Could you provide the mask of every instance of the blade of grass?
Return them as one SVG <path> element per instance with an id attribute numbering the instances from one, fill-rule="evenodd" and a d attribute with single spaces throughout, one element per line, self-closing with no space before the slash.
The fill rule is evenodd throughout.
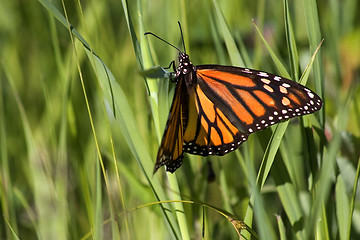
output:
<path id="1" fill-rule="evenodd" d="M 26 213 L 30 220 L 29 225 L 31 225 L 31 227 L 33 227 L 36 232 L 36 235 L 39 240 L 41 238 L 41 234 L 38 227 L 37 222 L 37 217 L 38 217 L 35 212 L 35 209 L 27 202 L 26 198 L 23 194 L 19 189 L 15 188 L 14 191 L 14 195 L 17 201 L 19 201 L 24 208 L 26 212 Z"/>
<path id="2" fill-rule="evenodd" d="M 248 50 L 243 41 L 241 37 L 240 33 L 235 33 L 235 38 L 239 46 L 240 52 L 242 57 L 244 61 L 244 66 L 247 66 L 249 68 L 254 68 L 254 65 L 249 55 Z"/>
<path id="3" fill-rule="evenodd" d="M 303 223 L 304 215 L 303 211 L 301 207 L 301 200 L 299 197 L 297 190 L 292 182 L 290 177 L 284 164 L 279 157 L 274 161 L 274 164 L 271 173 L 276 185 L 276 187 L 280 200 L 291 225 L 293 226 L 293 231 L 297 239 L 305 239 L 305 234 L 303 230 Z"/>
<path id="4" fill-rule="evenodd" d="M 190 239 L 190 235 L 188 229 L 183 204 L 179 201 L 181 200 L 180 189 L 177 181 L 176 174 L 167 174 L 168 179 L 169 181 L 169 185 L 173 192 L 172 197 L 175 200 L 180 200 L 174 203 L 174 212 L 177 218 L 182 240 L 183 239 L 186 240 Z M 138 1 L 138 6 L 140 29 L 140 34 L 142 41 L 141 47 L 142 53 L 147 53 L 142 55 L 142 59 L 145 67 L 152 67 L 153 63 L 151 59 L 149 46 L 144 34 L 145 34 L 145 28 L 143 24 L 142 13 L 141 1 Z M 161 140 L 162 132 L 160 132 L 160 124 L 159 115 L 158 102 L 156 102 L 156 109 L 152 109 L 155 125 L 157 128 L 157 135 L 160 142 Z M 154 84 L 154 80 L 148 83 L 149 86 L 150 96 L 157 96 L 153 100 L 158 100 L 157 95 L 158 97 L 158 86 Z M 186 33 L 187 28 L 183 28 L 183 34 L 187 36 L 187 31 Z M 184 4 L 181 4 L 181 7 L 184 7 Z M 182 12 L 185 12 L 185 9 L 182 9 Z"/>
<path id="5" fill-rule="evenodd" d="M 358 185 L 359 181 L 360 171 L 360 159 L 359 157 L 357 164 L 356 177 L 355 175 L 354 183 L 351 200 L 350 203 L 350 211 L 349 218 L 348 222 L 350 223 L 348 226 L 347 232 L 348 234 L 346 238 L 344 239 L 350 239 L 351 228 L 351 224 L 353 219 L 353 216 L 355 208 L 355 202 L 357 190 Z"/>
<path id="6" fill-rule="evenodd" d="M 213 41 L 214 46 L 216 51 L 219 64 L 221 64 L 225 65 L 226 63 L 226 55 L 224 49 L 223 49 L 221 40 L 216 27 L 215 20 L 212 13 L 211 14 L 211 9 L 209 5 L 205 3 L 204 5 L 207 7 L 208 16 L 210 27 L 211 34 Z"/>
<path id="7" fill-rule="evenodd" d="M 340 240 L 344 240 L 349 239 L 350 234 L 348 231 L 350 230 L 349 225 L 351 225 L 351 222 L 348 222 L 350 213 L 350 202 L 347 196 L 345 183 L 344 182 L 341 176 L 342 175 L 338 175 L 336 182 L 335 191 L 335 196 L 337 223 L 338 223 L 339 233 Z"/>
<path id="8" fill-rule="evenodd" d="M 8 239 L 14 232 L 18 232 L 18 226 L 16 218 L 15 210 L 13 205 L 14 201 L 13 184 L 11 180 L 11 174 L 9 166 L 8 149 L 7 143 L 6 118 L 5 119 L 6 113 L 4 107 L 4 98 L 3 93 L 5 92 L 4 85 L 5 87 L 4 80 L 1 76 L 0 79 L 0 163 L 1 169 L 0 171 L 1 179 L 0 195 L 1 207 L 4 217 L 6 217 L 8 225 L 11 226 L 11 229 L 6 229 L 6 235 Z M 3 65 L 2 61 L 0 65 Z"/>
<path id="9" fill-rule="evenodd" d="M 328 146 L 327 150 L 324 155 L 322 162 L 324 163 L 320 169 L 318 177 L 315 181 L 314 186 L 312 190 L 314 195 L 313 200 L 311 211 L 305 226 L 306 234 L 307 240 L 312 234 L 315 230 L 314 228 L 317 224 L 318 220 L 320 216 L 320 212 L 324 210 L 325 203 L 330 191 L 330 185 L 332 182 L 331 180 L 334 169 L 334 165 L 341 143 L 341 133 L 346 127 L 349 109 L 349 105 L 354 99 L 353 92 L 354 94 L 354 89 L 347 97 L 344 104 L 341 104 L 342 107 L 338 115 L 338 121 L 331 141 Z M 327 226 L 319 225 L 317 230 L 322 229 L 327 229 Z M 318 230 L 315 234 L 322 234 Z"/>
<path id="10" fill-rule="evenodd" d="M 298 53 L 296 45 L 295 36 L 289 10 L 289 7 L 288 0 L 283 0 L 284 10 L 285 28 L 286 38 L 287 42 L 288 52 L 290 55 L 290 63 L 292 75 L 294 79 L 299 79 L 299 60 Z"/>
<path id="11" fill-rule="evenodd" d="M 141 1 L 137 1 L 138 9 L 138 17 L 140 32 L 139 30 L 140 36 L 140 44 L 139 46 L 141 51 L 137 52 L 134 48 L 135 54 L 141 53 L 142 54 L 136 57 L 140 59 L 139 62 L 142 62 L 142 70 L 151 68 L 154 65 L 152 60 L 148 41 L 144 34 L 145 32 L 145 27 L 143 22 L 142 13 Z M 152 114 L 154 121 L 156 133 L 159 140 L 162 135 L 160 128 L 159 111 L 158 92 L 159 86 L 158 81 L 154 80 L 149 80 L 145 79 L 149 91 L 150 103 Z M 129 15 L 129 20 L 128 26 L 134 26 Z M 137 39 L 135 33 L 131 33 L 134 34 L 133 41 Z M 137 43 L 133 43 L 134 47 Z M 127 6 L 123 6 L 124 8 Z"/>
<path id="12" fill-rule="evenodd" d="M 286 78 L 290 79 L 290 76 L 283 64 L 282 64 L 280 60 L 276 55 L 275 53 L 267 42 L 260 30 L 257 26 L 254 20 L 253 21 L 254 25 L 264 45 L 268 51 L 273 61 L 281 76 L 285 77 Z"/>
<path id="13" fill-rule="evenodd" d="M 5 221 L 7 224 L 12 234 L 14 240 L 15 239 L 19 240 L 21 239 L 17 236 L 16 232 L 10 223 L 8 218 L 5 216 L 4 217 Z"/>
<path id="14" fill-rule="evenodd" d="M 232 36 L 229 28 L 222 12 L 217 2 L 217 0 L 212 0 L 212 4 L 215 10 L 215 21 L 218 25 L 218 29 L 222 32 L 222 36 L 225 42 L 232 65 L 237 66 L 244 66 L 244 62 L 239 52 L 235 42 Z"/>
<path id="15" fill-rule="evenodd" d="M 266 206 L 262 197 L 260 193 L 258 184 L 256 178 L 256 174 L 252 166 L 250 160 L 246 160 L 246 165 L 247 165 L 249 181 L 251 192 L 251 196 L 248 209 L 247 207 L 246 215 L 244 222 L 247 224 L 245 220 L 248 221 L 252 219 L 252 216 L 254 213 L 257 224 L 262 227 L 258 229 L 259 239 L 276 239 L 274 230 L 271 225 L 268 217 L 265 210 Z M 250 235 L 248 232 L 244 232 L 243 236 L 247 238 L 245 239 L 250 239 Z"/>
<path id="16" fill-rule="evenodd" d="M 189 39 L 188 29 L 187 12 L 186 8 L 188 4 L 187 5 L 187 1 L 183 0 L 180 0 L 179 3 L 180 7 L 179 5 L 181 20 L 181 24 L 183 31 L 186 34 L 182 37 L 184 38 L 184 43 L 186 47 L 186 50 L 188 54 L 191 54 L 191 47 Z"/>
<path id="17" fill-rule="evenodd" d="M 254 41 L 255 46 L 254 47 L 253 67 L 254 65 L 256 70 L 260 65 L 264 58 L 264 53 L 261 39 L 257 38 Z M 263 0 L 261 0 L 257 2 L 256 20 L 260 29 L 264 30 L 265 16 L 265 15 L 267 8 L 266 3 L 267 5 L 267 1 Z"/>
<path id="18" fill-rule="evenodd" d="M 276 215 L 278 227 L 280 235 L 280 240 L 285 240 L 287 239 L 286 234 L 286 229 L 284 225 L 284 223 L 281 217 L 281 216 Z"/>
<path id="19" fill-rule="evenodd" d="M 317 49 L 318 44 L 321 40 L 321 34 L 319 18 L 318 19 L 317 5 L 316 1 L 308 0 L 303 0 L 305 16 L 305 20 L 307 28 L 310 47 L 310 51 L 313 52 Z M 318 95 L 324 100 L 324 82 L 323 71 L 322 66 L 323 66 L 321 56 L 314 61 L 314 70 L 313 70 L 315 85 L 315 89 Z M 323 108 L 319 112 L 320 122 L 323 130 L 324 128 L 324 122 L 325 114 Z M 319 53 L 322 57 L 321 51 Z"/>
<path id="20" fill-rule="evenodd" d="M 94 239 L 102 239 L 103 233 L 103 229 L 102 224 L 103 226 L 103 221 L 102 200 L 102 196 L 101 175 L 101 170 L 100 166 L 99 161 L 95 161 L 95 175 L 96 181 L 95 179 L 96 184 L 95 186 L 96 188 L 94 192 L 94 195 L 92 199 L 94 200 L 93 205 L 94 210 L 95 208 L 95 220 L 94 229 L 92 229 Z"/>
<path id="21" fill-rule="evenodd" d="M 165 194 L 163 190 L 158 177 L 152 177 L 153 163 L 145 145 L 144 144 L 136 126 L 132 112 L 123 91 L 116 81 L 109 69 L 99 59 L 86 49 L 89 58 L 92 65 L 96 70 L 100 86 L 104 95 L 104 100 L 109 102 L 111 99 L 111 95 L 109 90 L 108 77 L 113 87 L 115 108 L 118 114 L 116 121 L 120 127 L 128 145 L 144 174 L 149 184 L 153 190 L 156 198 L 160 201 L 166 200 Z M 170 209 L 172 208 L 166 203 L 162 208 L 166 221 L 168 222 L 174 236 L 177 235 L 177 225 L 175 220 L 172 215 L 165 210 L 165 208 Z"/>

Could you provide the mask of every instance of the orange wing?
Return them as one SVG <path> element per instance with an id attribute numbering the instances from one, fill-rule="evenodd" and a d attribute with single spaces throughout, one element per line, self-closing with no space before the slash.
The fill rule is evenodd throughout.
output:
<path id="1" fill-rule="evenodd" d="M 242 142 L 246 141 L 249 134 L 263 129 L 286 119 L 311 113 L 319 110 L 322 105 L 321 99 L 313 92 L 309 89 L 293 81 L 267 73 L 254 70 L 247 69 L 228 66 L 210 65 L 196 66 L 197 83 L 194 88 L 194 93 L 189 96 L 189 117 L 186 129 L 184 135 L 184 151 L 193 154 L 201 155 L 205 156 L 210 155 L 223 155 L 236 149 Z"/>
<path id="2" fill-rule="evenodd" d="M 186 88 L 184 85 L 184 81 L 179 81 L 176 87 L 170 111 L 161 143 L 157 156 L 157 160 L 154 169 L 153 173 L 155 173 L 161 166 L 166 165 L 166 170 L 172 172 L 181 166 L 182 162 L 183 154 L 184 128 L 184 118 L 186 118 L 187 112 L 187 101 Z"/>
<path id="3" fill-rule="evenodd" d="M 232 121 L 232 116 L 227 114 L 228 109 L 218 101 L 213 101 L 216 99 L 210 99 L 204 92 L 199 85 L 196 85 L 195 89 L 189 98 L 189 109 L 188 120 L 184 136 L 184 151 L 189 153 L 206 156 L 209 155 L 223 155 L 238 148 L 240 144 L 247 140 L 248 134 L 240 131 L 240 128 L 235 121 Z"/>

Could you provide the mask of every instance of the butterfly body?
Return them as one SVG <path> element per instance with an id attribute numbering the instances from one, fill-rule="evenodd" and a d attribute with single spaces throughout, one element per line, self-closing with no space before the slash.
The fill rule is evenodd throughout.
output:
<path id="1" fill-rule="evenodd" d="M 194 66 L 185 52 L 179 52 L 179 66 L 171 75 L 176 83 L 175 93 L 154 169 L 154 174 L 161 166 L 165 165 L 167 171 L 173 172 L 181 166 L 184 152 L 192 154 L 205 156 L 212 155 L 222 155 L 235 150 L 247 139 L 250 134 L 287 119 L 294 117 L 312 113 L 319 110 L 322 105 L 321 99 L 309 89 L 293 81 L 265 72 L 245 68 L 217 65 L 202 65 Z"/>

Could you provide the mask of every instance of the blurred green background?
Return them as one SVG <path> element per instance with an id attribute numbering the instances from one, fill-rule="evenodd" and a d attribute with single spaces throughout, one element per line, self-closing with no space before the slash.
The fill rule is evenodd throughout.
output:
<path id="1" fill-rule="evenodd" d="M 360 239 L 360 194 L 356 187 L 359 174 L 360 137 L 360 3 L 356 0 L 312 1 L 239 0 L 215 1 L 202 0 L 186 1 L 145 0 L 133 1 L 45 1 L 1 0 L 0 6 L 0 198 L 2 217 L 0 221 L 0 239 L 239 239 L 235 224 L 241 220 L 251 227 L 254 239 Z M 174 174 L 166 174 L 163 168 L 152 176 L 153 166 L 171 102 L 174 84 L 165 79 L 146 79 L 140 75 L 141 69 L 159 65 L 165 67 L 177 56 L 177 51 L 157 39 L 143 36 L 144 32 L 151 31 L 182 49 L 177 20 L 182 23 L 187 52 L 194 64 L 218 64 L 244 66 L 286 76 L 298 81 L 310 61 L 312 68 L 306 84 L 323 98 L 325 104 L 320 112 L 308 117 L 291 121 L 283 138 L 272 138 L 270 129 L 255 134 L 235 152 L 222 157 L 185 156 L 183 166 Z M 91 54 L 75 36 L 81 35 L 97 55 Z M 74 36 L 62 23 L 66 18 L 77 31 Z M 253 19 L 274 55 L 270 54 L 254 24 Z M 323 38 L 323 43 L 313 63 L 311 57 Z M 250 239 L 248 231 L 242 230 L 243 239 Z M 179 202 L 158 204 L 154 202 L 175 200 Z M 276 142 L 281 143 L 279 151 L 273 146 Z M 180 199 L 196 201 L 180 203 Z M 210 163 L 214 172 L 209 171 Z M 104 72 L 105 64 L 109 72 Z"/>

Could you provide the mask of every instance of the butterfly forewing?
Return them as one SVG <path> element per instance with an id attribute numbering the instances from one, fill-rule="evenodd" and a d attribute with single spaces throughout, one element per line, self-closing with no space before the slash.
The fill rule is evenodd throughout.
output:
<path id="1" fill-rule="evenodd" d="M 184 120 L 186 120 L 187 112 L 187 103 L 186 88 L 184 88 L 184 82 L 180 81 L 177 85 L 175 91 L 173 99 L 165 129 L 157 156 L 157 160 L 154 169 L 154 174 L 161 166 L 166 165 L 166 171 L 174 172 L 177 168 L 181 166 L 182 162 L 183 154 L 184 128 Z"/>
<path id="2" fill-rule="evenodd" d="M 313 92 L 309 89 L 291 80 L 263 72 L 247 69 L 228 66 L 208 65 L 196 66 L 197 70 L 198 85 L 207 90 L 203 92 L 208 96 L 211 101 L 218 103 L 220 98 L 222 103 L 217 105 L 224 113 L 227 118 L 237 127 L 247 134 L 260 130 L 286 119 L 312 113 L 319 110 L 322 105 L 321 99 Z"/>

